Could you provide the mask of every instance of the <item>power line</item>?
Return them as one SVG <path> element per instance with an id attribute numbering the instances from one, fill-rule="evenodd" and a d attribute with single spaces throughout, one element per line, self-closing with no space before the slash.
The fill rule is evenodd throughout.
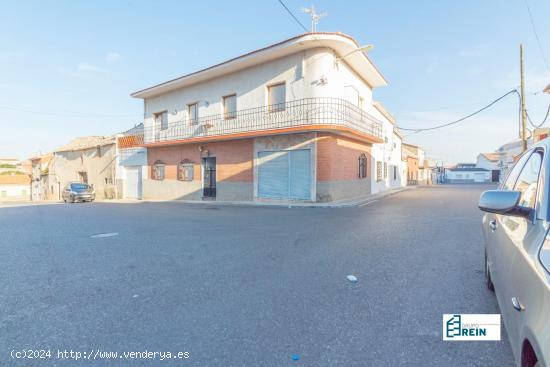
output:
<path id="1" fill-rule="evenodd" d="M 310 32 L 304 25 L 292 12 L 284 3 L 282 0 L 278 0 L 278 1 L 288 13 L 301 27 L 306 33 L 308 33 Z"/>
<path id="2" fill-rule="evenodd" d="M 528 13 L 531 25 L 541 54 L 542 58 L 547 70 L 550 71 L 550 69 L 549 64 L 547 60 L 538 34 L 535 25 L 530 8 L 529 3 L 528 5 L 528 0 L 524 0 Z"/>
<path id="3" fill-rule="evenodd" d="M 511 94 L 518 93 L 517 89 L 514 89 L 501 96 L 482 108 L 466 116 L 454 121 L 447 123 L 435 126 L 428 128 L 420 128 L 414 129 L 415 128 L 410 128 L 396 127 L 400 130 L 407 131 L 412 131 L 416 133 L 424 131 L 433 130 L 438 129 L 456 124 L 469 118 L 491 107 L 506 97 Z"/>
<path id="4" fill-rule="evenodd" d="M 550 114 L 550 103 L 549 105 L 546 114 L 543 120 L 540 124 L 534 124 L 528 112 L 527 113 L 527 117 L 529 122 L 534 128 L 538 128 L 542 127 L 548 118 Z"/>
<path id="5" fill-rule="evenodd" d="M 70 117 L 76 118 L 78 117 L 87 118 L 91 118 L 95 117 L 99 118 L 104 117 L 122 117 L 143 116 L 140 114 L 109 114 L 87 113 L 73 112 L 69 111 L 61 112 L 47 112 L 39 111 L 25 107 L 8 105 L 0 104 L 0 109 L 10 110 L 15 111 L 47 116 Z"/>

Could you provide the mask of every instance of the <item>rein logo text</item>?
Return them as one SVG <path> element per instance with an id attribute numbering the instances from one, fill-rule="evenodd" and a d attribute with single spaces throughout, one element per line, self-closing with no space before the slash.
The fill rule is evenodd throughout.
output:
<path id="1" fill-rule="evenodd" d="M 443 314 L 443 340 L 455 340 L 459 341 L 474 340 L 500 340 L 501 323 L 500 314 Z"/>

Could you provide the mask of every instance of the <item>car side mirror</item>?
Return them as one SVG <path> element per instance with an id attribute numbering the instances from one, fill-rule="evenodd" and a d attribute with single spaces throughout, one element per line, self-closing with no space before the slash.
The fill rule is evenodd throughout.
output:
<path id="1" fill-rule="evenodd" d="M 499 190 L 489 190 L 482 193 L 479 200 L 478 207 L 482 211 L 491 213 L 500 214 L 530 218 L 535 210 L 518 205 L 521 198 L 521 192 L 517 191 Z"/>

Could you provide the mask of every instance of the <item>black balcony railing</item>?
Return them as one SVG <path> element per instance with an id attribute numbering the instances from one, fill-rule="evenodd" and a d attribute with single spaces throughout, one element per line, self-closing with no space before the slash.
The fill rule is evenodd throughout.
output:
<path id="1" fill-rule="evenodd" d="M 143 130 L 143 136 L 138 137 L 146 144 L 205 137 L 213 137 L 243 133 L 250 133 L 315 125 L 335 126 L 347 128 L 363 134 L 367 134 L 376 138 L 382 138 L 382 123 L 371 115 L 346 100 L 336 98 L 322 97 L 320 98 L 309 98 L 278 104 L 200 117 L 196 119 L 188 119 L 176 121 L 163 126 L 157 124 L 146 126 Z"/>

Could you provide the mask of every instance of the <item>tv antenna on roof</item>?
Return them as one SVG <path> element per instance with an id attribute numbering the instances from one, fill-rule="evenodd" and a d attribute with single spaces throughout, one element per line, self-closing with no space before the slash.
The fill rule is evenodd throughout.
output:
<path id="1" fill-rule="evenodd" d="M 320 18 L 324 17 L 328 15 L 326 12 L 321 13 L 317 13 L 313 4 L 310 6 L 312 7 L 308 8 L 302 7 L 301 11 L 310 15 L 311 19 L 311 32 L 316 32 L 316 28 Z"/>

